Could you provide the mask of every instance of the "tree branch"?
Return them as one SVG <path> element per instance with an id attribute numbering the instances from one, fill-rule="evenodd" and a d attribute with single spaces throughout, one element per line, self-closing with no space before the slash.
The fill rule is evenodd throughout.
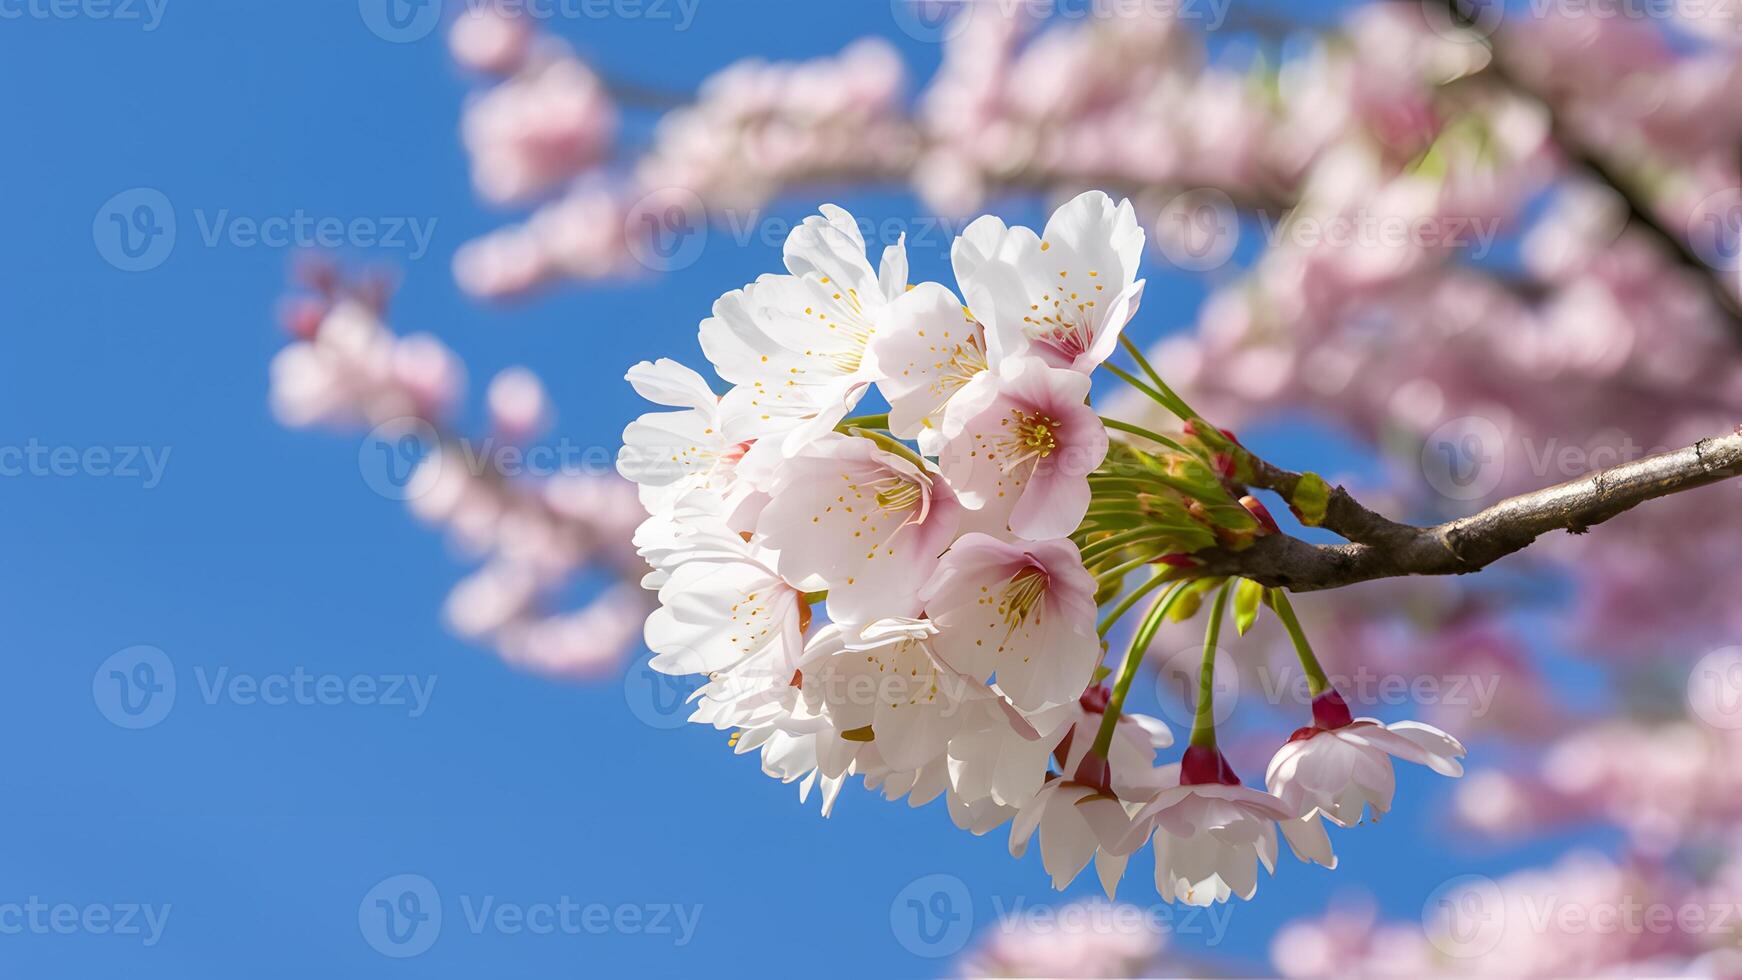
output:
<path id="1" fill-rule="evenodd" d="M 1333 588 L 1390 576 L 1469 574 L 1530 545 L 1543 534 L 1559 529 L 1579 534 L 1645 501 L 1742 476 L 1742 427 L 1732 433 L 1703 440 L 1690 447 L 1613 466 L 1563 484 L 1509 498 L 1470 516 L 1426 528 L 1394 522 L 1366 508 L 1339 486 L 1332 492 L 1323 525 L 1350 540 L 1350 545 L 1314 545 L 1285 534 L 1265 536 L 1241 552 L 1222 549 L 1197 553 L 1204 575 L 1235 575 L 1298 592 Z M 1289 496 L 1303 476 L 1254 458 L 1254 484 Z"/>
<path id="2" fill-rule="evenodd" d="M 1566 120 L 1565 115 L 1549 96 L 1536 90 L 1509 68 L 1497 32 L 1484 39 L 1492 57 L 1482 73 L 1504 88 L 1538 103 L 1548 115 L 1550 138 L 1573 169 L 1613 191 L 1621 199 L 1627 211 L 1627 223 L 1655 242 L 1700 284 L 1723 323 L 1735 339 L 1742 340 L 1742 299 L 1732 292 L 1718 271 L 1702 259 L 1686 240 L 1665 225 L 1622 173 L 1584 140 Z M 1463 0 L 1424 0 L 1428 6 L 1440 5 L 1454 23 L 1471 26 L 1474 21 Z"/>

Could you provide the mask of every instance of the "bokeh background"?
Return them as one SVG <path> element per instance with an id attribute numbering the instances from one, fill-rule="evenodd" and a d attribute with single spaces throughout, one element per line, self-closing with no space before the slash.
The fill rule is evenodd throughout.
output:
<path id="1" fill-rule="evenodd" d="M 558 285 L 507 304 L 462 292 L 451 269 L 458 250 L 516 214 L 479 202 L 459 132 L 460 109 L 480 80 L 455 65 L 440 30 L 391 38 L 367 0 L 250 4 L 201 0 L 59 5 L 7 5 L 0 40 L 9 151 L 0 156 L 6 204 L 0 244 L 0 443 L 39 461 L 0 479 L 0 631 L 8 650 L 0 723 L 10 745 L 0 818 L 0 963 L 11 976 L 281 976 L 944 975 L 1012 910 L 1097 895 L 1089 878 L 1053 894 L 1034 854 L 1013 862 L 1001 832 L 972 839 L 935 806 L 914 812 L 850 786 L 828 820 L 683 714 L 638 659 L 566 679 L 520 668 L 443 627 L 443 601 L 471 561 L 383 490 L 362 428 L 312 434 L 283 427 L 268 405 L 268 364 L 288 340 L 274 312 L 301 250 L 236 234 L 237 224 L 303 217 L 404 225 L 403 244 L 369 244 L 348 233 L 329 252 L 349 268 L 386 270 L 397 282 L 388 319 L 397 330 L 433 333 L 463 361 L 472 383 L 457 409 L 461 428 L 485 426 L 484 382 L 511 365 L 535 367 L 558 414 L 552 438 L 610 453 L 641 404 L 620 378 L 632 362 L 664 355 L 699 364 L 694 329 L 715 297 L 779 266 L 779 241 L 714 232 L 693 262 L 669 274 Z M 1167 935 L 1154 971 L 1267 975 L 1283 925 L 1334 907 L 1418 927 L 1435 890 L 1467 873 L 1497 879 L 1579 848 L 1621 854 L 1626 832 L 1583 817 L 1523 838 L 1495 840 L 1457 825 L 1452 785 L 1414 768 L 1399 772 L 1398 806 L 1383 822 L 1338 835 L 1339 871 L 1286 862 L 1253 900 L 1205 912 L 1159 907 L 1139 860 L 1120 897 L 1155 912 Z M 810 59 L 867 36 L 886 38 L 917 80 L 937 69 L 943 48 L 906 30 L 889 3 L 647 2 L 575 6 L 539 27 L 570 42 L 600 74 L 656 103 L 742 58 Z M 1554 626 L 1571 608 L 1564 587 L 1524 569 L 1510 584 L 1539 600 L 1505 619 L 1561 713 L 1611 711 L 1613 674 Z M 1241 436 L 1275 462 L 1373 484 L 1390 474 L 1363 434 L 1306 410 L 1254 418 Z M 948 234 L 917 232 L 932 205 L 904 189 L 840 182 L 768 201 L 756 218 L 795 223 L 825 199 L 909 232 L 915 279 L 948 279 Z M 1131 330 L 1146 346 L 1193 327 L 1208 292 L 1258 256 L 1250 235 L 1218 278 L 1180 269 L 1152 251 L 1144 308 Z M 611 925 L 542 935 L 485 914 L 564 902 L 607 909 Z M 396 902 L 404 913 L 441 911 L 440 931 L 415 956 L 370 925 L 375 898 Z M 176 226 L 168 251 L 141 259 L 113 222 L 147 199 Z M 1247 66 L 1277 46 L 1261 29 L 1228 29 L 1205 41 L 1213 63 Z M 159 935 L 120 935 L 93 922 L 137 904 L 169 909 Z M 1240 3 L 1251 25 L 1283 17 L 1332 24 L 1347 6 Z M 1042 223 L 1049 197 L 1000 194 L 987 206 L 1013 222 Z M 281 680 L 347 692 L 267 704 L 249 685 Z M 646 141 L 655 112 L 624 110 L 619 140 Z M 37 902 L 79 908 L 76 922 L 29 918 Z M 1501 271 L 1518 265 L 1516 233 L 1487 258 Z M 607 584 L 585 573 L 564 588 L 578 602 Z M 1170 717 L 1164 688 L 1140 690 L 1141 707 Z M 1267 739 L 1297 724 L 1279 710 L 1255 727 Z M 1404 629 L 1387 640 L 1403 650 L 1427 640 Z M 914 918 L 910 898 L 940 913 L 934 923 Z"/>

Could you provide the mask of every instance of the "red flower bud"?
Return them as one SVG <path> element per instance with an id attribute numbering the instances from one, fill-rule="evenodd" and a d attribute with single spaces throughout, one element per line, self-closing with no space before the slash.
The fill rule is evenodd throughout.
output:
<path id="1" fill-rule="evenodd" d="M 1240 785 L 1240 780 L 1218 748 L 1192 745 L 1186 748 L 1181 763 L 1181 785 L 1211 784 Z"/>
<path id="2" fill-rule="evenodd" d="M 1315 727 L 1325 730 L 1347 727 L 1353 723 L 1352 713 L 1341 695 L 1333 688 L 1320 695 L 1313 700 L 1311 708 Z"/>
<path id="3" fill-rule="evenodd" d="M 1263 533 L 1272 534 L 1281 533 L 1278 525 L 1262 502 L 1249 494 L 1240 498 L 1240 504 L 1252 514 L 1259 522 Z"/>

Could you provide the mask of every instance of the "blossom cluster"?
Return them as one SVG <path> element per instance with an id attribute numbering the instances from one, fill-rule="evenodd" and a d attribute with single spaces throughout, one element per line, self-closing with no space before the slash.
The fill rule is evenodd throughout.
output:
<path id="1" fill-rule="evenodd" d="M 1019 857 L 1037 835 L 1045 867 L 1060 889 L 1091 863 L 1110 893 L 1134 851 L 1151 844 L 1159 893 L 1202 905 L 1254 894 L 1258 864 L 1275 869 L 1278 828 L 1300 858 L 1334 866 L 1325 821 L 1347 827 L 1390 807 L 1393 756 L 1457 776 L 1462 746 L 1431 726 L 1354 719 L 1336 690 L 1316 684 L 1312 724 L 1295 733 L 1271 760 L 1264 792 L 1241 785 L 1218 748 L 1206 699 L 1180 762 L 1156 764 L 1174 737 L 1162 721 L 1122 710 L 1133 678 L 1161 621 L 1186 617 L 1213 592 L 1206 647 L 1211 652 L 1235 582 L 1195 575 L 1194 551 L 1242 547 L 1276 527 L 1261 503 L 1238 492 L 1239 443 L 1192 414 L 1127 340 L 1147 382 L 1110 363 L 1144 294 L 1137 270 L 1145 239 L 1130 205 L 1091 190 L 1060 206 L 1040 233 L 986 216 L 967 226 L 950 253 L 959 292 L 937 282 L 910 284 L 903 245 L 888 246 L 874 268 L 853 215 L 831 205 L 802 223 L 785 242 L 785 269 L 721 297 L 698 331 L 702 350 L 729 390 L 718 395 L 705 377 L 669 359 L 636 365 L 627 378 L 644 398 L 672 410 L 646 414 L 626 428 L 619 466 L 651 514 L 634 537 L 660 601 L 645 628 L 654 670 L 705 677 L 692 720 L 732 731 L 737 752 L 759 749 L 767 774 L 821 792 L 827 812 L 849 776 L 916 806 L 943 795 L 956 825 L 980 835 L 1009 821 L 1011 852 Z M 1100 417 L 1091 404 L 1091 376 L 1101 369 L 1176 410 L 1185 424 L 1178 438 Z M 1116 672 L 1102 666 L 1110 627 L 1154 593 L 1129 652 Z M 1295 636 L 1301 632 L 1284 595 L 1241 583 L 1235 621 L 1247 627 L 1266 597 Z M 850 416 L 873 391 L 888 412 Z M 1302 663 L 1324 678 L 1302 637 Z"/>
<path id="2" fill-rule="evenodd" d="M 286 426 L 366 429 L 391 448 L 407 438 L 416 458 L 394 460 L 410 468 L 397 483 L 376 485 L 377 491 L 403 500 L 416 517 L 447 530 L 461 551 L 483 565 L 454 587 L 443 615 L 455 634 L 493 647 L 507 660 L 543 674 L 569 678 L 597 678 L 618 669 L 636 639 L 649 604 L 632 582 L 644 570 L 628 539 L 644 515 L 631 486 L 609 472 L 563 471 L 528 478 L 502 471 L 490 454 L 455 431 L 452 420 L 465 389 L 465 372 L 453 352 L 432 334 L 395 335 L 383 321 L 388 292 L 380 282 L 347 283 L 329 266 L 316 264 L 306 270 L 311 290 L 286 304 L 282 320 L 293 339 L 271 362 L 271 399 L 274 412 Z M 486 395 L 493 443 L 517 448 L 537 439 L 554 420 L 541 382 L 526 368 L 508 368 L 494 377 Z M 620 581 L 572 612 L 553 608 L 555 599 L 585 573 L 596 570 Z M 368 468 L 373 446 L 365 442 L 359 460 Z"/>

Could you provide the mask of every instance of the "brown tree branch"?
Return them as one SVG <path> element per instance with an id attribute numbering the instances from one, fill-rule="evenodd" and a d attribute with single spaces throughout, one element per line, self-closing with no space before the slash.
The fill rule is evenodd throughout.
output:
<path id="1" fill-rule="evenodd" d="M 1203 575 L 1238 576 L 1297 592 L 1328 589 L 1386 577 L 1472 573 L 1525 547 L 1554 529 L 1580 533 L 1648 500 L 1742 476 L 1742 427 L 1732 433 L 1703 440 L 1690 447 L 1613 466 L 1562 484 L 1509 498 L 1470 516 L 1426 528 L 1394 522 L 1366 508 L 1339 486 L 1332 492 L 1323 525 L 1350 540 L 1348 545 L 1315 545 L 1285 534 L 1267 535 L 1240 552 L 1223 549 L 1197 553 Z M 1303 476 L 1256 459 L 1253 484 L 1290 496 Z"/>

